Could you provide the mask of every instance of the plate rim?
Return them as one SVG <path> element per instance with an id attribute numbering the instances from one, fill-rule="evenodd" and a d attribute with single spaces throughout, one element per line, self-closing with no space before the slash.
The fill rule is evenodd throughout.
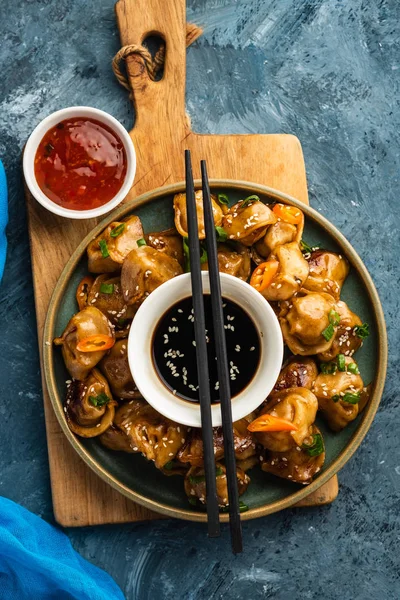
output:
<path id="1" fill-rule="evenodd" d="M 238 189 L 255 192 L 297 207 L 326 231 L 343 250 L 347 258 L 365 285 L 377 328 L 377 354 L 376 375 L 370 400 L 354 433 L 350 440 L 328 468 L 322 472 L 312 483 L 297 490 L 283 498 L 259 507 L 250 509 L 241 515 L 242 520 L 248 520 L 265 516 L 292 506 L 317 490 L 337 473 L 353 455 L 366 435 L 373 421 L 382 397 L 386 377 L 388 348 L 386 324 L 382 307 L 377 290 L 367 269 L 359 255 L 342 233 L 319 212 L 288 194 L 267 186 L 246 181 L 227 179 L 210 179 L 210 188 Z M 62 271 L 51 297 L 47 311 L 44 328 L 42 350 L 45 381 L 52 406 L 63 432 L 80 458 L 105 482 L 131 500 L 149 509 L 167 516 L 195 522 L 207 522 L 207 515 L 203 512 L 171 507 L 166 504 L 151 499 L 136 492 L 108 472 L 88 451 L 77 436 L 70 431 L 65 418 L 62 401 L 58 393 L 54 368 L 54 325 L 60 302 L 71 276 L 86 250 L 88 243 L 98 235 L 108 224 L 125 216 L 140 207 L 162 198 L 185 190 L 185 181 L 157 188 L 145 193 L 115 209 L 110 213 L 87 234 L 72 254 Z M 223 522 L 228 522 L 230 516 L 222 513 L 219 518 Z M 201 187 L 201 180 L 195 180 L 195 187 Z"/>

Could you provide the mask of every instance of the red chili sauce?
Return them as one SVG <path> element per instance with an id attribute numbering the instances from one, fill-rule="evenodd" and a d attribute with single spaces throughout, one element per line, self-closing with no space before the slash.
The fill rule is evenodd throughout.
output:
<path id="1" fill-rule="evenodd" d="M 35 158 L 35 174 L 38 185 L 47 197 L 57 204 L 69 209 L 78 210 L 88 210 L 104 205 L 114 197 L 123 185 L 127 169 L 127 159 L 125 149 L 121 140 L 109 127 L 93 119 L 76 117 L 62 121 L 46 133 L 38 147 Z"/>

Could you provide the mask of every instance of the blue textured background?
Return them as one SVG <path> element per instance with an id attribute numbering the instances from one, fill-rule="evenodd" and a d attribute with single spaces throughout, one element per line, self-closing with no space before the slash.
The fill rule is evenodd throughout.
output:
<path id="1" fill-rule="evenodd" d="M 197 600 L 277 598 L 283 600 L 322 598 L 329 600 L 399 599 L 400 595 L 399 568 L 399 494 L 400 486 L 398 365 L 399 361 L 399 257 L 400 77 L 400 3 L 396 0 L 243 0 L 189 0 L 188 19 L 205 26 L 204 36 L 188 50 L 187 105 L 196 131 L 213 133 L 294 132 L 301 140 L 305 156 L 311 202 L 350 239 L 371 272 L 384 305 L 390 338 L 390 369 L 382 405 L 367 438 L 340 474 L 340 495 L 332 506 L 316 509 L 296 509 L 244 524 L 245 554 L 233 558 L 226 529 L 221 541 L 207 541 L 203 526 L 170 521 L 66 531 L 78 552 L 109 572 L 120 585 L 129 600 Z M 28 242 L 20 160 L 22 145 L 37 122 L 52 111 L 68 105 L 87 104 L 107 110 L 130 128 L 134 120 L 127 94 L 114 79 L 109 62 L 120 46 L 111 0 L 0 0 L 0 156 L 5 163 L 10 185 L 9 255 L 0 296 L 0 493 L 53 521 L 46 448 Z"/>

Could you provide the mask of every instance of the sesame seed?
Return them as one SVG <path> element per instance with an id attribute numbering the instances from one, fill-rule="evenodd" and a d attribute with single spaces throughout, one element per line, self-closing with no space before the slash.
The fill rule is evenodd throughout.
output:
<path id="1" fill-rule="evenodd" d="M 253 345 L 250 349 L 250 351 L 254 351 L 255 349 L 255 348 Z"/>
<path id="2" fill-rule="evenodd" d="M 169 453 L 170 458 L 171 457 L 175 455 L 171 452 L 172 453 Z"/>

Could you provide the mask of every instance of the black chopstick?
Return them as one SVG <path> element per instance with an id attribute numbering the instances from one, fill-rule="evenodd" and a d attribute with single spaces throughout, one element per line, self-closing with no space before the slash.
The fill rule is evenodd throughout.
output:
<path id="1" fill-rule="evenodd" d="M 243 550 L 238 488 L 236 470 L 236 462 L 234 448 L 229 369 L 224 326 L 223 306 L 219 271 L 215 228 L 206 166 L 206 162 L 202 160 L 201 167 L 204 216 L 209 271 L 213 325 L 217 363 L 224 444 L 224 453 L 227 479 L 229 510 L 232 549 L 235 554 L 239 553 Z"/>
<path id="2" fill-rule="evenodd" d="M 203 447 L 206 488 L 206 500 L 209 537 L 218 537 L 220 533 L 219 510 L 216 486 L 216 469 L 214 451 L 210 393 L 204 306 L 198 230 L 198 225 L 190 151 L 186 149 L 185 155 L 186 189 L 186 199 L 188 223 L 189 247 L 195 334 L 200 409 L 201 413 Z"/>

